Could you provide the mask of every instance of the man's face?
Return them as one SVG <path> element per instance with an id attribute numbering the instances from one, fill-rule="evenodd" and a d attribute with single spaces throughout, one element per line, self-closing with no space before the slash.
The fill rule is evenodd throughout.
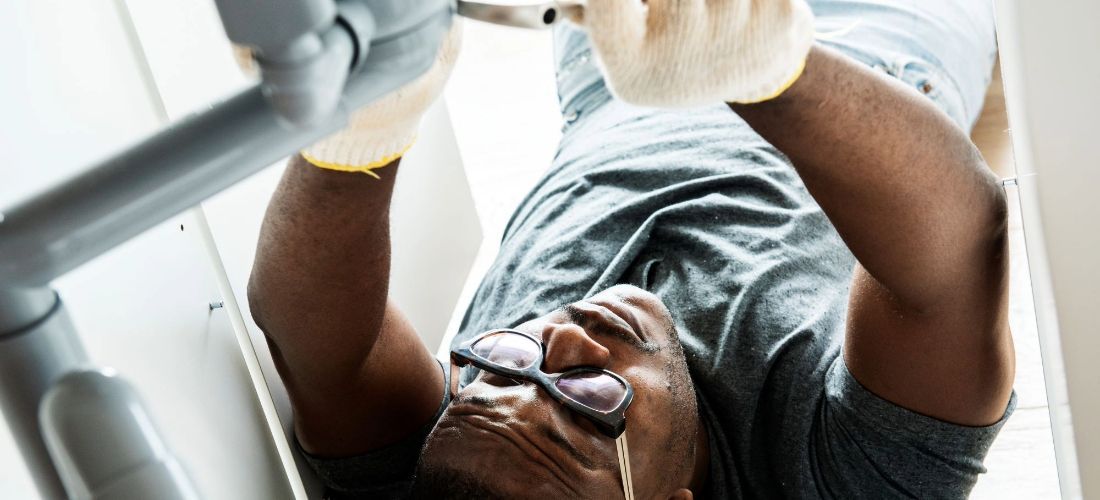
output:
<path id="1" fill-rule="evenodd" d="M 421 473 L 444 473 L 450 477 L 471 477 L 507 497 L 573 498 L 615 498 L 623 495 L 614 441 L 600 433 L 590 421 L 557 402 L 532 383 L 522 383 L 483 371 L 471 384 L 460 391 L 448 407 L 429 438 L 422 457 Z M 515 328 L 541 339 L 546 349 L 542 371 L 555 374 L 580 366 L 603 368 L 619 374 L 630 382 L 636 394 L 626 413 L 628 440 L 635 488 L 639 497 L 671 479 L 666 475 L 683 476 L 685 455 L 677 450 L 692 449 L 698 419 L 694 393 L 669 311 L 656 296 L 632 286 L 618 286 Z"/>

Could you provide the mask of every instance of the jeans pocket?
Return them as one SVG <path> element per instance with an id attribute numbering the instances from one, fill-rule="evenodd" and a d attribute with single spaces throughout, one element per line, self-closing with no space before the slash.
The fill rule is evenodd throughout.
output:
<path id="1" fill-rule="evenodd" d="M 929 98 L 942 110 L 958 124 L 965 129 L 969 130 L 969 111 L 957 86 L 940 68 L 922 59 L 914 58 L 900 58 L 887 67 L 887 72 L 910 87 Z"/>
<path id="2" fill-rule="evenodd" d="M 837 49 L 856 60 L 876 70 L 893 77 L 928 98 L 958 124 L 965 129 L 970 129 L 969 111 L 955 82 L 937 65 L 919 57 L 895 53 L 881 54 L 857 48 L 842 42 L 834 41 L 825 44 Z"/>
<path id="3" fill-rule="evenodd" d="M 584 48 L 574 51 L 570 54 L 565 55 L 562 60 L 556 71 L 556 76 L 559 84 L 576 71 L 592 62 L 592 50 L 588 48 Z"/>

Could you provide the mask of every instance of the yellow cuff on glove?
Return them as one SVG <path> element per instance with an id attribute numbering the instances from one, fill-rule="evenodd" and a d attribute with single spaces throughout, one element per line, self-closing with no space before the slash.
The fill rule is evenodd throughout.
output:
<path id="1" fill-rule="evenodd" d="M 733 102 L 736 104 L 755 104 L 771 100 L 777 98 L 793 86 L 804 73 L 807 61 L 807 58 L 803 58 L 796 68 L 794 74 L 786 81 L 777 88 L 773 93 L 750 100 L 740 101 Z"/>
<path id="2" fill-rule="evenodd" d="M 374 171 L 392 163 L 402 157 L 413 145 L 417 136 L 422 116 L 442 91 L 455 63 L 461 42 L 462 27 L 457 19 L 441 45 L 435 65 L 419 78 L 350 115 L 348 125 L 342 130 L 302 150 L 301 155 L 308 162 L 317 167 L 335 171 L 364 173 L 373 177 L 380 178 Z"/>
<path id="3" fill-rule="evenodd" d="M 802 73 L 814 39 L 813 12 L 804 0 L 587 0 L 582 12 L 573 16 L 588 32 L 610 90 L 620 99 L 637 105 L 673 108 L 709 105 L 720 102 L 753 103 L 775 98 L 790 87 Z"/>
<path id="4" fill-rule="evenodd" d="M 328 162 L 319 159 L 311 155 L 307 149 L 300 152 L 303 158 L 309 163 L 317 167 L 329 170 L 345 172 L 354 172 L 363 173 L 380 180 L 380 177 L 374 170 L 384 167 L 403 157 L 406 152 L 412 147 L 415 142 L 415 140 L 394 154 L 388 156 L 384 156 L 378 160 L 361 165 L 356 165 Z"/>

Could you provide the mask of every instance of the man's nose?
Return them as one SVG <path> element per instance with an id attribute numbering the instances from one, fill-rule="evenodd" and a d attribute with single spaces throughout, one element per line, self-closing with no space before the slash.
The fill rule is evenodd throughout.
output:
<path id="1" fill-rule="evenodd" d="M 560 373 L 572 368 L 584 366 L 601 368 L 606 367 L 610 359 L 610 353 L 607 348 L 593 340 L 580 326 L 573 324 L 560 324 L 552 323 L 546 325 L 542 330 L 543 341 L 546 347 L 546 353 L 543 370 L 549 373 Z"/>

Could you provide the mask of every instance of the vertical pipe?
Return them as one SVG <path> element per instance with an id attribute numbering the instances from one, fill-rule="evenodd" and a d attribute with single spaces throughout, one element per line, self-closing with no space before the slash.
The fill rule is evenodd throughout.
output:
<path id="1" fill-rule="evenodd" d="M 40 321 L 55 307 L 57 300 L 56 294 L 52 290 L 45 288 L 19 289 L 10 289 L 0 288 L 0 339 L 10 334 L 23 330 Z"/>
<path id="2" fill-rule="evenodd" d="M 65 373 L 87 362 L 87 356 L 75 334 L 72 324 L 57 294 L 48 289 L 16 290 L 0 290 L 0 408 L 41 496 L 48 499 L 65 498 L 64 489 L 44 442 L 38 418 L 38 408 L 44 394 Z"/>
<path id="3" fill-rule="evenodd" d="M 190 481 L 161 438 L 150 416 L 131 385 L 108 369 L 86 369 L 71 371 L 55 383 L 40 405 L 39 417 L 44 439 L 67 492 L 71 497 L 101 500 L 130 499 L 195 500 L 199 497 Z"/>

